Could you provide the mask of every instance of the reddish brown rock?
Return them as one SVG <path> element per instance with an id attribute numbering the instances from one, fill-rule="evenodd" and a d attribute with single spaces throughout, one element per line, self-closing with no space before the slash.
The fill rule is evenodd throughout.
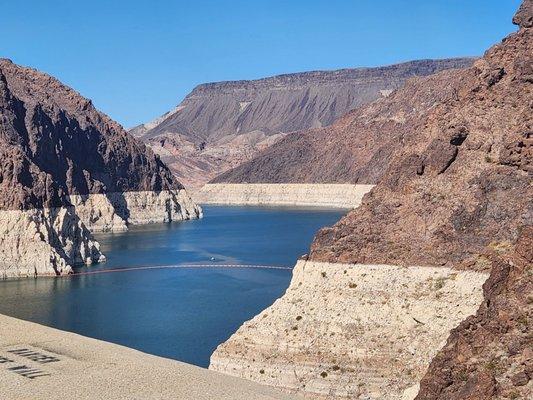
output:
<path id="1" fill-rule="evenodd" d="M 131 129 L 131 133 L 141 138 L 160 154 L 186 186 L 201 186 L 217 175 L 248 160 L 286 135 L 300 130 L 328 126 L 348 111 L 379 98 L 384 97 L 402 85 L 409 78 L 415 76 L 426 76 L 446 69 L 470 66 L 473 61 L 472 57 L 440 60 L 420 60 L 382 67 L 349 69 L 330 71 L 316 71 L 281 75 L 257 80 L 221 82 L 199 85 L 173 110 L 154 121 Z"/>
<path id="2" fill-rule="evenodd" d="M 181 185 L 157 156 L 141 142 L 128 135 L 121 126 L 94 108 L 91 102 L 53 78 L 36 70 L 19 66 L 0 58 L 0 277 L 5 278 L 69 273 L 76 264 L 88 264 L 105 260 L 89 230 L 126 230 L 128 225 L 198 218 L 202 212 L 190 199 Z"/>
<path id="3" fill-rule="evenodd" d="M 69 205 L 67 195 L 137 191 L 158 191 L 182 187 L 156 155 L 141 142 L 128 135 L 121 126 L 95 109 L 91 102 L 57 80 L 33 69 L 19 66 L 6 59 L 0 59 L 0 160 L 0 210 L 15 209 L 27 209 Z"/>
<path id="4" fill-rule="evenodd" d="M 492 273 L 484 286 L 484 300 L 476 315 L 468 318 L 453 330 L 445 346 L 433 360 L 425 376 L 422 380 L 417 400 L 480 400 L 497 398 L 518 399 L 529 399 L 533 397 L 533 386 L 531 380 L 533 373 L 533 339 L 531 335 L 533 328 L 533 228 L 529 227 L 524 229 L 514 249 L 503 254 L 492 252 L 486 256 L 492 266 Z"/>
<path id="5" fill-rule="evenodd" d="M 394 150 L 402 145 L 405 136 L 423 129 L 427 112 L 434 107 L 436 103 L 453 99 L 459 89 L 460 82 L 452 78 L 457 74 L 457 70 L 447 70 L 431 76 L 409 80 L 403 87 L 384 98 L 350 112 L 329 127 L 320 129 L 295 133 L 287 136 L 249 161 L 213 179 L 213 183 L 345 183 L 374 184 L 378 182 L 385 172 Z"/>
<path id="6" fill-rule="evenodd" d="M 486 246 L 504 247 L 515 241 L 521 226 L 530 225 L 533 220 L 532 184 L 533 164 L 533 87 L 531 79 L 533 64 L 533 29 L 523 25 L 519 30 L 491 49 L 470 68 L 439 74 L 429 79 L 413 81 L 390 98 L 355 112 L 351 124 L 356 127 L 367 125 L 371 130 L 353 131 L 353 137 L 365 132 L 365 137 L 389 137 L 397 143 L 389 147 L 390 161 L 382 157 L 381 162 L 386 169 L 375 189 L 364 199 L 362 207 L 350 213 L 333 227 L 320 230 L 312 246 L 311 259 L 323 261 L 406 264 L 413 265 L 462 265 L 469 268 L 487 268 L 487 263 L 482 255 Z M 364 116 L 375 107 L 382 110 L 375 115 L 387 116 L 388 111 L 402 109 L 403 99 L 415 99 L 410 104 L 413 109 L 423 110 L 421 114 L 412 113 L 406 116 L 405 124 L 378 129 L 375 118 L 367 123 Z M 418 106 L 416 96 L 410 96 L 410 86 L 418 86 L 416 93 L 431 91 L 429 84 L 448 88 L 450 94 L 429 107 Z M 366 148 L 367 159 L 372 160 L 383 151 Z M 357 165 L 360 170 L 372 165 L 371 161 Z M 402 105 L 389 103 L 395 98 Z"/>

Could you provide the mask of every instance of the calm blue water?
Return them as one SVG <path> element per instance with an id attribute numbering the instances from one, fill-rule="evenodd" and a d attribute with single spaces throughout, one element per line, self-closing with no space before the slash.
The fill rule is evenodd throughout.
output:
<path id="1" fill-rule="evenodd" d="M 0 313 L 120 344 L 154 354 L 208 367 L 210 354 L 243 323 L 273 303 L 287 288 L 291 275 L 291 270 L 204 268 L 145 270 L 55 278 L 30 279 L 0 282 Z M 89 267 L 91 271 L 139 266 L 196 263 L 226 263 L 293 266 L 299 256 L 306 253 L 314 235 L 320 227 L 333 224 L 344 213 L 338 210 L 316 210 L 287 208 L 231 207 L 205 206 L 203 220 L 136 227 L 125 233 L 97 235 L 108 261 L 98 266 Z"/>

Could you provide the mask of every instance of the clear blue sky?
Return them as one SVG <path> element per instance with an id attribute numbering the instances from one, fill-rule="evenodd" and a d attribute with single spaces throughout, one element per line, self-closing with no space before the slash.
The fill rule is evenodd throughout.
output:
<path id="1" fill-rule="evenodd" d="M 150 120 L 175 106 L 196 84 L 213 81 L 248 79 L 299 71 L 382 65 L 414 59 L 477 55 L 515 29 L 510 21 L 521 0 L 291 0 L 218 0 L 159 1 L 123 0 L 60 1 L 56 0 L 0 0 L 0 57 L 10 58 L 17 63 L 34 67 L 55 76 L 93 101 L 97 107 L 127 127 Z"/>

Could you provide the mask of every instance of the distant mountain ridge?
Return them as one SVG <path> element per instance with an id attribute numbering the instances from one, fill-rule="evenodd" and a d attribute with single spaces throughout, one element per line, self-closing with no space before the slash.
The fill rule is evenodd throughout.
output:
<path id="1" fill-rule="evenodd" d="M 282 75 L 254 80 L 219 82 L 199 85 L 173 110 L 152 122 L 132 128 L 130 132 L 152 146 L 155 152 L 159 153 L 185 185 L 199 186 L 224 171 L 236 166 L 249 159 L 259 151 L 265 149 L 289 133 L 305 129 L 328 126 L 347 112 L 359 106 L 388 95 L 411 77 L 429 75 L 442 70 L 467 67 L 472 64 L 474 58 L 456 58 L 440 60 L 421 60 L 374 68 L 345 69 L 333 71 L 315 71 Z"/>

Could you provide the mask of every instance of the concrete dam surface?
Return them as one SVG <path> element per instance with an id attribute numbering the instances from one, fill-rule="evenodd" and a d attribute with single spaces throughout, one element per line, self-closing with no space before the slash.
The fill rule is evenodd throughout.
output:
<path id="1" fill-rule="evenodd" d="M 259 384 L 210 371 L 187 364 L 143 353 L 132 349 L 9 317 L 0 314 L 0 398 L 5 399 L 46 399 L 51 400 L 74 399 L 85 400 L 102 399 L 129 400 L 133 399 L 236 400 L 287 400 L 299 398 Z"/>

